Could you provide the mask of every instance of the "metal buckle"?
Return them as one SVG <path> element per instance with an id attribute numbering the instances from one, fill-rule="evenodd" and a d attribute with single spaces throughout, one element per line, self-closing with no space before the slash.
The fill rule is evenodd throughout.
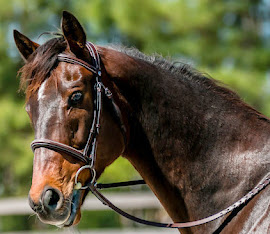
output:
<path id="1" fill-rule="evenodd" d="M 90 183 L 90 184 L 94 184 L 96 177 L 96 173 L 95 169 L 90 166 L 92 165 L 86 165 L 79 168 L 80 169 L 76 172 L 75 179 L 75 184 L 74 189 L 78 190 L 82 189 L 86 189 L 90 186 L 85 185 L 87 186 L 81 186 L 83 185 L 79 182 L 78 181 L 78 177 L 81 172 L 86 169 L 89 169 L 91 173 L 92 177 L 92 179 Z"/>
<path id="2" fill-rule="evenodd" d="M 110 100 L 112 98 L 112 94 L 110 90 L 106 87 L 105 90 L 105 94 Z"/>

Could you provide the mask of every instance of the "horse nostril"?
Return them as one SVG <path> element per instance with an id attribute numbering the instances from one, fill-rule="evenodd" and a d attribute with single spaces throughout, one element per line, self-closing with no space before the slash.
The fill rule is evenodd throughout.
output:
<path id="1" fill-rule="evenodd" d="M 59 191 L 53 188 L 50 188 L 46 190 L 43 196 L 43 205 L 45 209 L 50 210 L 55 210 L 59 207 L 61 207 L 62 200 Z"/>
<path id="2" fill-rule="evenodd" d="M 42 209 L 42 205 L 39 203 L 35 203 L 31 198 L 29 194 L 28 199 L 29 204 L 33 211 L 39 213 Z"/>

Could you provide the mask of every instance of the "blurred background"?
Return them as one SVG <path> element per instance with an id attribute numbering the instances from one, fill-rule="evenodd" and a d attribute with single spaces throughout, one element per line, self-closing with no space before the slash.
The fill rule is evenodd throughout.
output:
<path id="1" fill-rule="evenodd" d="M 270 0 L 247 0 L 243 1 L 227 0 L 75 0 L 63 0 L 59 1 L 49 0 L 0 0 L 0 195 L 1 199 L 0 208 L 0 232 L 35 231 L 58 231 L 55 227 L 41 224 L 35 216 L 30 215 L 30 211 L 6 212 L 9 208 L 9 204 L 14 204 L 21 199 L 25 202 L 31 182 L 33 154 L 28 146 L 33 139 L 33 133 L 26 113 L 24 109 L 24 94 L 18 92 L 19 82 L 17 71 L 23 64 L 14 43 L 12 33 L 15 28 L 39 44 L 47 40 L 48 36 L 38 37 L 45 31 L 58 31 L 60 27 L 60 22 L 62 11 L 67 10 L 73 13 L 79 20 L 85 28 L 89 40 L 99 45 L 116 44 L 122 44 L 129 47 L 135 47 L 147 54 L 157 53 L 171 60 L 185 62 L 221 81 L 240 95 L 247 102 L 266 115 L 270 115 Z M 119 229 L 142 228 L 121 218 L 112 211 L 97 208 L 93 210 L 84 210 L 82 221 L 78 227 L 69 231 L 97 229 L 102 228 L 115 228 Z M 111 166 L 107 170 L 100 180 L 108 182 L 140 178 L 126 160 L 120 158 Z M 143 207 L 129 208 L 131 213 L 159 221 L 167 220 L 166 215 L 157 205 Z M 150 194 L 149 190 L 144 186 L 137 186 L 136 188 L 120 190 L 126 194 Z M 119 190 L 112 190 L 114 195 Z"/>

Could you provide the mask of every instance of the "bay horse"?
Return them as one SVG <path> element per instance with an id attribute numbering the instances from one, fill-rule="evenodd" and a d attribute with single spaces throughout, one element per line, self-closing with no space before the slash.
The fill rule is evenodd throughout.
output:
<path id="1" fill-rule="evenodd" d="M 81 215 L 81 206 L 89 190 L 80 188 L 90 183 L 90 188 L 95 192 L 93 182 L 100 177 L 105 168 L 121 155 L 128 159 L 160 201 L 174 222 L 184 222 L 201 219 L 216 213 L 232 204 L 254 188 L 270 171 L 270 120 L 241 100 L 237 95 L 214 80 L 184 64 L 177 66 L 161 57 L 147 56 L 135 49 L 103 47 L 87 43 L 85 32 L 78 20 L 69 12 L 64 11 L 61 24 L 62 36 L 51 39 L 41 46 L 14 29 L 14 39 L 25 64 L 21 69 L 21 86 L 26 88 L 26 110 L 31 120 L 35 133 L 32 185 L 29 194 L 29 204 L 43 222 L 62 227 L 74 225 L 79 222 Z M 270 186 L 266 187 L 250 200 L 232 217 L 228 214 L 214 221 L 198 226 L 182 229 L 181 233 L 270 233 Z M 85 158 L 90 152 L 95 154 L 92 167 L 87 167 Z"/>

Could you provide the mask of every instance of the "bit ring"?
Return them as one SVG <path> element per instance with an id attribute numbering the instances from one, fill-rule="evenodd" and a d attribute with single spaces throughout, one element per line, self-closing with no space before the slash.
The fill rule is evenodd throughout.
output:
<path id="1" fill-rule="evenodd" d="M 96 172 L 94 168 L 93 169 L 90 165 L 87 165 L 83 166 L 80 168 L 79 169 L 76 173 L 75 178 L 75 185 L 74 187 L 78 186 L 77 187 L 76 189 L 87 189 L 89 186 L 90 185 L 82 186 L 80 182 L 78 182 L 78 177 L 81 172 L 86 169 L 89 169 L 91 173 L 92 177 L 92 179 L 90 183 L 91 185 L 95 182 L 96 176 Z"/>

